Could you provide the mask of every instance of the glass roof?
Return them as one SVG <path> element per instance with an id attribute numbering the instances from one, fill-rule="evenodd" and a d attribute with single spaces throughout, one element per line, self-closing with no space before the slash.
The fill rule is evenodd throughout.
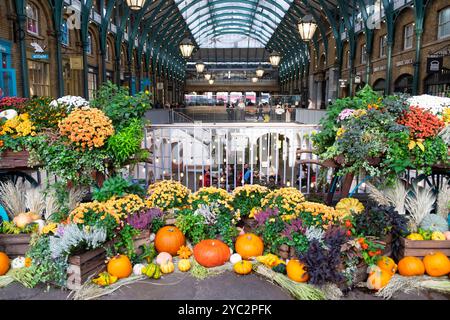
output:
<path id="1" fill-rule="evenodd" d="M 198 45 L 202 48 L 264 48 L 274 32 L 293 2 L 293 0 L 230 0 L 176 0 L 176 4 L 190 29 Z"/>

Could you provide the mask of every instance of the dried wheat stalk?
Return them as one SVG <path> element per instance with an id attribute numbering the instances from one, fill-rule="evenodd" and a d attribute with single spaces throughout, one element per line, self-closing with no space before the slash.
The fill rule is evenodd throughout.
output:
<path id="1" fill-rule="evenodd" d="M 4 183 L 0 183 L 0 202 L 10 216 L 10 218 L 13 218 L 21 213 L 26 212 L 25 193 L 25 187 L 22 181 L 15 184 L 12 182 L 6 182 Z"/>
<path id="2" fill-rule="evenodd" d="M 78 188 L 74 188 L 69 191 L 69 201 L 68 206 L 70 211 L 72 211 L 79 205 L 82 200 L 86 195 L 88 191 L 86 189 Z"/>
<path id="3" fill-rule="evenodd" d="M 433 209 L 433 206 L 436 200 L 436 198 L 431 188 L 427 184 L 423 187 L 419 187 L 417 183 L 413 183 L 411 190 L 413 194 L 406 197 L 406 207 L 411 216 L 416 227 L 419 226 L 425 216 L 431 213 Z"/>
<path id="4" fill-rule="evenodd" d="M 406 207 L 406 200 L 408 192 L 407 188 L 406 188 L 404 183 L 399 179 L 398 178 L 394 186 L 383 191 L 384 194 L 387 199 L 391 205 L 395 207 L 396 210 L 399 214 L 404 215 L 406 214 L 405 205 Z"/>
<path id="5" fill-rule="evenodd" d="M 26 190 L 25 197 L 25 204 L 28 210 L 33 213 L 40 215 L 44 212 L 45 208 L 45 196 L 43 191 L 42 188 L 33 188 Z"/>
<path id="6" fill-rule="evenodd" d="M 449 180 L 446 178 L 444 178 L 438 192 L 437 201 L 436 200 L 437 206 L 437 211 L 436 213 L 441 216 L 445 219 L 447 219 L 449 210 L 450 194 Z"/>
<path id="7" fill-rule="evenodd" d="M 368 193 L 368 197 L 375 202 L 380 205 L 384 205 L 386 206 L 390 205 L 390 201 L 389 200 L 383 192 L 378 189 L 373 185 L 370 183 L 366 183 L 366 189 Z"/>

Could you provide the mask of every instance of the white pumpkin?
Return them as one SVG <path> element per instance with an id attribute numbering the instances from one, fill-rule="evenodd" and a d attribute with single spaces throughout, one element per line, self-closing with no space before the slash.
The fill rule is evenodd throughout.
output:
<path id="1" fill-rule="evenodd" d="M 153 234 L 150 234 L 150 242 L 153 242 L 154 241 L 156 236 L 155 233 L 151 233 Z"/>
<path id="2" fill-rule="evenodd" d="M 25 266 L 25 261 L 26 263 L 25 257 L 21 256 L 16 258 L 11 261 L 11 268 L 13 269 L 17 269 L 24 268 Z"/>
<path id="3" fill-rule="evenodd" d="M 236 253 L 236 254 L 231 255 L 230 257 L 230 261 L 233 265 L 241 261 L 242 261 L 242 259 L 241 255 L 240 255 Z"/>
<path id="4" fill-rule="evenodd" d="M 133 270 L 133 274 L 137 276 L 142 275 L 142 269 L 146 266 L 143 264 L 136 264 L 135 266 L 134 264 Z"/>
<path id="5" fill-rule="evenodd" d="M 8 120 L 12 119 L 18 116 L 18 114 L 15 110 L 11 109 L 9 109 L 2 112 L 0 112 L 0 118 L 6 118 Z"/>

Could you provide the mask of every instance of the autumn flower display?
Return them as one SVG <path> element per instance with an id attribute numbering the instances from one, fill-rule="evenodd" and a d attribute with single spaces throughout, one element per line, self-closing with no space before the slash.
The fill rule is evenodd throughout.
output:
<path id="1" fill-rule="evenodd" d="M 5 135 L 9 135 L 13 137 L 13 138 L 30 136 L 34 136 L 36 135 L 35 131 L 35 127 L 31 121 L 28 114 L 25 113 L 6 121 L 0 128 L 0 136 Z"/>
<path id="2" fill-rule="evenodd" d="M 148 193 L 149 197 L 146 199 L 146 203 L 147 207 L 151 208 L 155 207 L 159 208 L 164 211 L 171 209 L 177 208 L 181 208 L 186 206 L 188 201 L 188 197 L 190 193 L 190 190 L 177 181 L 169 180 L 164 180 L 151 185 L 148 189 Z"/>
<path id="3" fill-rule="evenodd" d="M 84 150 L 87 149 L 91 150 L 95 148 L 99 148 L 103 146 L 108 138 L 114 134 L 114 129 L 111 120 L 99 109 L 87 107 L 83 107 L 75 110 L 69 114 L 67 118 L 63 119 L 59 124 L 60 135 L 68 137 L 70 141 Z"/>
<path id="4" fill-rule="evenodd" d="M 239 211 L 242 216 L 248 216 L 252 218 L 258 209 L 261 209 L 261 202 L 264 198 L 270 191 L 268 188 L 260 185 L 245 185 L 236 188 L 233 192 L 233 206 L 236 211 L 240 210 Z"/>
<path id="5" fill-rule="evenodd" d="M 193 210 L 199 209 L 200 205 L 204 205 L 208 206 L 215 203 L 228 209 L 233 210 L 231 203 L 233 201 L 233 197 L 226 190 L 214 187 L 206 187 L 200 189 L 194 193 L 189 196 L 188 203 L 192 206 Z"/>
<path id="6" fill-rule="evenodd" d="M 280 214 L 289 216 L 298 214 L 302 208 L 302 204 L 305 200 L 304 196 L 298 189 L 291 187 L 283 188 L 271 192 L 263 199 L 261 204 L 263 208 L 272 208 L 270 209 L 278 208 Z"/>
<path id="7" fill-rule="evenodd" d="M 436 116 L 430 112 L 423 109 L 419 107 L 411 106 L 408 111 L 404 112 L 402 116 L 396 122 L 407 127 L 410 129 L 410 133 L 412 138 L 417 139 L 424 139 L 436 136 L 441 129 L 445 126 L 445 123 Z"/>

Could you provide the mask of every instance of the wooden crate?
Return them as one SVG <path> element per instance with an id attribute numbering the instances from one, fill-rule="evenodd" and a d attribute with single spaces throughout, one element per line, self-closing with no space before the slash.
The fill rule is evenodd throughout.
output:
<path id="1" fill-rule="evenodd" d="M 410 240 L 405 238 L 401 238 L 400 258 L 407 256 L 423 257 L 428 254 L 433 252 L 440 251 L 450 257 L 450 240 Z"/>
<path id="2" fill-rule="evenodd" d="M 0 251 L 6 253 L 11 260 L 19 256 L 24 256 L 28 250 L 30 245 L 31 236 L 28 234 L 8 235 L 10 234 L 0 234 Z"/>
<path id="3" fill-rule="evenodd" d="M 28 151 L 22 151 L 16 152 L 9 150 L 7 150 L 0 154 L 0 169 L 19 169 L 28 168 L 28 161 L 29 155 Z"/>
<path id="4" fill-rule="evenodd" d="M 68 276 L 67 283 L 66 285 L 69 290 L 79 290 L 84 283 L 92 276 L 106 270 L 106 266 L 105 262 L 106 258 L 106 248 L 114 246 L 115 241 L 110 241 L 100 248 L 69 257 L 69 266 L 67 270 Z M 145 230 L 138 236 L 134 238 L 134 246 L 137 251 L 137 254 L 141 254 L 139 247 L 146 244 L 150 244 L 150 230 Z"/>

